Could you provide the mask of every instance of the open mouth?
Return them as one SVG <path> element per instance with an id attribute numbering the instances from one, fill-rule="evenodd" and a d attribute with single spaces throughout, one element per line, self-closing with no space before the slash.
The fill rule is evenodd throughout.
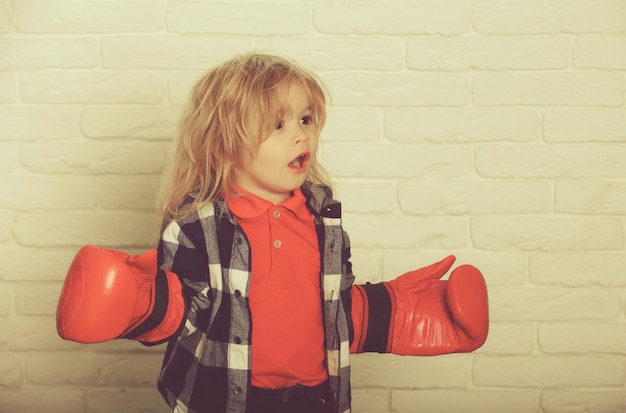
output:
<path id="1" fill-rule="evenodd" d="M 290 162 L 288 166 L 295 169 L 299 169 L 303 167 L 305 165 L 309 158 L 309 153 L 307 152 L 302 152 L 297 158 Z"/>

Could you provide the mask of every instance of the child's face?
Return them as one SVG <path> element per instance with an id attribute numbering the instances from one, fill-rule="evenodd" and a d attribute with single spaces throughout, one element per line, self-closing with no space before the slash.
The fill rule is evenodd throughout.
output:
<path id="1" fill-rule="evenodd" d="M 235 182 L 238 186 L 247 191 L 276 204 L 282 202 L 290 197 L 293 190 L 299 187 L 305 182 L 310 165 L 314 159 L 318 143 L 318 129 L 315 114 L 305 91 L 299 83 L 292 83 L 279 91 L 279 98 L 286 104 L 285 112 L 279 116 L 274 131 L 260 145 L 256 154 L 252 157 L 245 159 L 242 167 L 237 169 L 235 173 Z"/>

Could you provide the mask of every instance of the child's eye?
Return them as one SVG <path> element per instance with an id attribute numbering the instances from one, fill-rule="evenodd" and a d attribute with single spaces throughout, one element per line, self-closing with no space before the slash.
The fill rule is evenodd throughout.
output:
<path id="1" fill-rule="evenodd" d="M 308 125 L 313 123 L 313 121 L 312 117 L 307 115 L 301 118 L 301 123 L 305 125 Z"/>
<path id="2" fill-rule="evenodd" d="M 283 122 L 282 120 L 278 122 L 276 126 L 276 129 L 282 129 L 284 126 L 284 120 Z"/>

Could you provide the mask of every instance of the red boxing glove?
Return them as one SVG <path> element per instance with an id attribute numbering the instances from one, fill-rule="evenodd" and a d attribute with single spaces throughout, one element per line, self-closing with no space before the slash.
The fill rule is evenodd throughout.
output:
<path id="1" fill-rule="evenodd" d="M 134 339 L 148 345 L 158 344 L 167 339 L 177 331 L 184 317 L 185 311 L 181 282 L 177 275 L 169 271 L 157 269 L 156 250 L 150 250 L 141 255 L 131 255 L 118 251 L 92 246 L 84 246 L 76 255 L 68 271 L 58 303 L 56 317 L 58 334 L 64 339 L 84 343 L 92 343 L 103 342 L 118 338 Z"/>
<path id="2" fill-rule="evenodd" d="M 353 286 L 351 293 L 352 303 L 352 321 L 354 336 L 350 349 L 352 353 L 369 352 L 390 353 L 402 355 L 435 355 L 459 352 L 471 352 L 483 345 L 486 340 L 489 326 L 487 288 L 483 277 L 478 269 L 469 265 L 460 266 L 453 271 L 447 281 L 440 279 L 451 267 L 455 260 L 455 256 L 450 256 L 441 261 L 420 269 L 408 272 L 389 282 Z"/>

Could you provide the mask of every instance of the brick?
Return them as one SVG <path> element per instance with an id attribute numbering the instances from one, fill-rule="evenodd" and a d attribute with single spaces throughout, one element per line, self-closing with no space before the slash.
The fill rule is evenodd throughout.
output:
<path id="1" fill-rule="evenodd" d="M 17 315 L 26 315 L 37 316 L 42 315 L 47 316 L 51 316 L 55 315 L 58 301 L 62 285 L 59 283 L 39 283 L 35 284 L 31 283 L 18 284 L 15 288 L 15 306 Z"/>
<path id="2" fill-rule="evenodd" d="M 331 107 L 328 112 L 326 124 L 322 133 L 322 142 L 356 142 L 361 143 L 375 141 L 379 140 L 383 134 L 381 117 L 376 109 L 363 107 L 362 108 Z"/>
<path id="3" fill-rule="evenodd" d="M 511 146 L 485 145 L 478 147 L 475 151 L 475 166 L 480 176 L 494 178 L 558 178 L 562 177 L 589 178 L 626 178 L 626 149 L 616 145 L 518 145 Z"/>
<path id="4" fill-rule="evenodd" d="M 622 182 L 602 181 L 558 181 L 555 192 L 555 211 L 567 213 L 590 214 L 594 214 L 623 215 L 626 210 L 626 183 Z"/>
<path id="5" fill-rule="evenodd" d="M 0 316 L 5 317 L 11 314 L 12 310 L 13 300 L 9 291 L 8 287 L 0 285 Z"/>
<path id="6" fill-rule="evenodd" d="M 568 323 L 540 323 L 538 327 L 538 342 L 542 352 L 553 354 L 603 354 L 617 354 L 626 355 L 626 349 L 623 344 L 626 340 L 626 323 L 622 322 L 588 323 L 590 322 L 572 322 Z"/>
<path id="7" fill-rule="evenodd" d="M 169 76 L 167 83 L 167 94 L 169 99 L 169 103 L 176 106 L 181 106 L 187 103 L 190 93 L 193 87 L 204 73 L 202 72 L 193 72 L 177 73 Z"/>
<path id="8" fill-rule="evenodd" d="M 520 286 L 527 283 L 528 276 L 527 259 L 526 254 L 517 251 L 509 252 L 475 252 L 462 250 L 446 251 L 424 251 L 422 247 L 414 251 L 392 252 L 385 252 L 383 262 L 383 272 L 388 280 L 398 275 L 439 261 L 449 255 L 456 255 L 455 267 L 464 264 L 472 264 L 482 272 L 488 286 Z"/>
<path id="9" fill-rule="evenodd" d="M 99 179 L 98 189 L 101 206 L 108 209 L 144 209 L 152 211 L 156 208 L 156 197 L 160 183 L 160 176 L 156 175 L 144 175 L 134 176 L 115 177 L 103 177 Z"/>
<path id="10" fill-rule="evenodd" d="M 388 391 L 384 389 L 358 389 L 352 388 L 352 404 L 351 402 L 352 411 L 362 413 L 392 413 L 389 409 L 390 403 Z"/>
<path id="11" fill-rule="evenodd" d="M 489 73 L 477 74 L 473 79 L 472 89 L 473 101 L 477 106 L 507 106 L 526 105 L 549 106 L 622 106 L 624 102 L 625 82 L 623 76 L 614 73 L 602 72 L 548 72 L 544 73 Z"/>
<path id="12" fill-rule="evenodd" d="M 64 279 L 68 268 L 77 250 L 78 249 L 69 249 L 65 250 L 59 249 L 26 248 L 22 249 L 9 248 L 0 250 L 0 279 L 6 281 L 60 281 Z"/>
<path id="13" fill-rule="evenodd" d="M 91 68 L 96 67 L 100 64 L 99 45 L 97 37 L 71 37 L 49 38 L 42 37 L 28 38 L 6 38 L 0 39 L 0 48 L 3 52 L 0 56 L 0 66 L 7 70 L 23 70 L 57 68 Z"/>
<path id="14" fill-rule="evenodd" d="M 167 413 L 171 411 L 156 388 L 152 389 L 130 388 L 125 388 L 100 389 L 96 388 L 92 389 L 87 392 L 87 412 L 92 413 L 127 412 Z"/>
<path id="15" fill-rule="evenodd" d="M 26 143 L 20 146 L 20 159 L 23 165 L 30 170 L 37 173 L 50 174 L 147 174 L 160 173 L 163 167 L 165 154 L 163 146 L 158 143 L 132 143 L 98 142 L 93 143 L 56 144 L 48 143 Z"/>
<path id="16" fill-rule="evenodd" d="M 326 37 L 261 37 L 255 46 L 257 50 L 291 57 L 305 67 L 316 72 L 327 70 L 371 70 L 386 71 L 403 69 L 404 62 L 403 44 L 395 39 L 369 36 L 365 37 L 349 37 L 330 36 Z"/>
<path id="17" fill-rule="evenodd" d="M 336 181 L 334 187 L 338 199 L 341 199 L 344 211 L 362 213 L 381 213 L 392 212 L 395 207 L 395 189 L 392 183 L 388 182 L 348 182 Z"/>
<path id="18" fill-rule="evenodd" d="M 568 38 L 550 37 L 477 37 L 473 38 L 407 38 L 407 67 L 419 70 L 452 71 L 483 70 L 538 70 L 565 69 L 569 63 L 569 55 L 570 43 Z"/>
<path id="19" fill-rule="evenodd" d="M 382 387 L 391 388 L 398 387 L 410 389 L 429 388 L 433 387 L 452 388 L 465 387 L 469 382 L 471 363 L 471 358 L 466 355 L 448 355 L 444 357 L 407 357 L 391 355 L 384 355 L 369 353 L 351 357 L 352 377 L 351 383 L 353 388 L 368 387 Z"/>
<path id="20" fill-rule="evenodd" d="M 114 214 L 109 213 L 16 213 L 14 233 L 16 241 L 23 246 L 52 247 L 67 246 L 78 247 L 89 244 L 94 244 L 116 248 L 150 246 L 155 246 L 158 239 L 158 224 L 153 214 L 123 213 Z"/>
<path id="21" fill-rule="evenodd" d="M 536 112 L 528 109 L 472 108 L 390 108 L 385 111 L 384 123 L 386 136 L 392 141 L 403 142 L 464 142 L 499 141 L 526 142 L 539 139 L 541 129 L 539 118 Z"/>
<path id="22" fill-rule="evenodd" d="M 594 391 L 586 391 L 562 389 L 546 389 L 542 391 L 542 405 L 544 413 L 566 413 L 583 412 L 587 413 L 622 412 L 626 410 L 626 402 L 623 389 L 611 390 L 608 391 L 601 389 Z"/>
<path id="23" fill-rule="evenodd" d="M 546 213 L 552 210 L 552 194 L 549 186 L 543 182 L 519 181 L 514 182 L 457 180 L 453 181 L 431 180 L 401 182 L 398 184 L 399 204 L 402 211 L 407 214 L 424 215 L 454 215 L 477 214 L 519 214 Z"/>
<path id="24" fill-rule="evenodd" d="M 111 69 L 200 69 L 204 70 L 216 65 L 238 53 L 249 51 L 252 45 L 250 39 L 229 37 L 205 37 L 161 35 L 139 36 L 110 36 L 102 39 L 102 61 L 103 67 Z"/>
<path id="25" fill-rule="evenodd" d="M 564 288 L 548 287 L 538 288 L 532 287 L 521 288 L 491 288 L 490 293 L 490 318 L 495 321 L 569 321 L 592 320 L 613 320 L 621 313 L 621 301 L 617 291 L 606 289 L 578 288 Z"/>
<path id="26" fill-rule="evenodd" d="M 353 266 L 353 272 L 356 277 L 355 282 L 357 284 L 365 284 L 366 282 L 375 283 L 382 282 L 383 279 L 381 270 L 382 268 L 383 252 L 377 249 L 367 249 L 351 248 L 351 253 L 352 255 L 350 259 Z"/>
<path id="27" fill-rule="evenodd" d="M 449 1 L 433 3 L 425 2 L 391 1 L 383 3 L 372 2 L 346 1 L 344 2 L 322 2 L 314 5 L 314 24 L 318 31 L 324 33 L 405 35 L 414 34 L 461 34 L 470 31 L 470 15 L 467 5 L 461 1 Z"/>
<path id="28" fill-rule="evenodd" d="M 71 388 L 57 387 L 53 389 L 24 388 L 13 390 L 5 390 L 0 393 L 0 403 L 4 413 L 45 412 L 67 412 L 78 413 L 84 411 L 85 399 L 84 390 Z"/>
<path id="29" fill-rule="evenodd" d="M 13 103 L 17 101 L 17 97 L 18 95 L 17 91 L 18 87 L 15 77 L 12 73 L 0 73 L 0 103 L 4 104 L 7 103 Z"/>
<path id="30" fill-rule="evenodd" d="M 470 155 L 467 148 L 461 147 L 444 147 L 421 145 L 399 144 L 393 145 L 364 143 L 357 145 L 341 144 L 325 145 L 323 152 L 322 163 L 332 177 L 387 178 L 438 177 L 458 177 L 467 174 L 470 169 Z"/>
<path id="31" fill-rule="evenodd" d="M 479 34 L 547 34 L 570 33 L 626 33 L 626 22 L 623 18 L 626 13 L 626 5 L 618 0 L 573 0 L 497 1 L 489 0 L 476 2 L 472 7 L 474 27 Z"/>
<path id="32" fill-rule="evenodd" d="M 163 96 L 163 85 L 160 76 L 143 73 L 129 73 L 108 71 L 96 72 L 79 72 L 69 71 L 61 72 L 52 71 L 48 72 L 29 72 L 20 74 L 20 90 L 22 98 L 29 103 L 52 103 L 85 104 L 93 103 L 104 104 L 156 104 L 160 102 Z"/>
<path id="33" fill-rule="evenodd" d="M 75 137 L 77 130 L 76 126 L 78 119 L 78 113 L 74 108 L 60 107 L 0 107 L 0 124 L 2 124 L 2 133 L 0 136 L 0 140 L 17 140 L 21 141 L 39 139 L 66 139 Z"/>
<path id="34" fill-rule="evenodd" d="M 92 208 L 96 206 L 96 195 L 95 180 L 88 177 L 65 176 L 61 177 L 41 176 L 18 176 L 6 175 L 0 177 L 0 191 L 3 195 L 0 201 L 0 208 L 4 208 L 16 210 L 49 209 L 61 209 Z"/>
<path id="35" fill-rule="evenodd" d="M 46 352 L 60 350 L 78 350 L 82 348 L 82 344 L 72 342 L 60 339 L 56 330 L 55 321 L 53 317 L 47 317 L 37 316 L 33 315 L 12 317 L 0 318 L 0 326 L 4 334 L 0 338 L 0 351 L 7 352 L 22 352 L 35 351 Z"/>
<path id="36" fill-rule="evenodd" d="M 459 248 L 465 246 L 468 238 L 467 229 L 467 220 L 463 218 L 419 218 L 400 216 L 361 216 L 356 215 L 346 217 L 344 226 L 350 235 L 352 246 L 363 248 L 434 248 L 438 249 Z"/>
<path id="37" fill-rule="evenodd" d="M 504 412 L 511 413 L 542 413 L 540 402 L 540 393 L 536 391 L 508 391 L 499 389 L 495 390 L 477 390 L 473 389 L 455 390 L 430 389 L 422 390 L 394 390 L 392 392 L 392 412 L 397 413 L 444 413 L 467 412 L 496 413 Z"/>
<path id="38" fill-rule="evenodd" d="M 14 355 L 6 354 L 2 354 L 0 357 L 0 386 L 4 389 L 16 389 L 20 387 L 23 381 L 22 368 L 22 358 Z"/>
<path id="39" fill-rule="evenodd" d="M 243 4 L 239 3 L 212 2 L 208 3 L 198 2 L 176 2 L 169 5 L 167 19 L 167 28 L 169 32 L 184 33 L 241 34 L 257 36 L 264 35 L 300 35 L 305 33 L 310 29 L 311 13 L 309 5 L 301 2 L 281 3 L 258 3 L 248 2 Z"/>
<path id="40" fill-rule="evenodd" d="M 535 344 L 535 325 L 531 323 L 515 322 L 505 323 L 507 322 L 490 322 L 488 336 L 485 344 L 475 354 L 500 355 L 528 355 L 532 354 Z"/>
<path id="41" fill-rule="evenodd" d="M 0 5 L 0 33 L 4 33 L 2 34 L 9 33 L 11 30 L 12 26 L 8 4 L 2 3 Z"/>
<path id="42" fill-rule="evenodd" d="M 19 155 L 18 154 L 19 147 L 18 144 L 13 142 L 9 143 L 0 143 L 0 174 L 5 174 L 13 172 L 17 169 Z"/>
<path id="43" fill-rule="evenodd" d="M 572 55 L 572 63 L 574 68 L 579 69 L 598 69 L 621 70 L 626 69 L 626 54 L 622 52 L 626 49 L 626 36 L 603 36 L 601 37 L 580 37 L 576 38 L 573 48 Z"/>
<path id="44" fill-rule="evenodd" d="M 81 353 L 31 354 L 26 356 L 26 377 L 31 383 L 39 385 L 57 385 L 62 384 L 76 386 L 118 386 L 122 387 L 130 386 L 153 387 L 158 375 L 162 359 L 162 355 L 152 354 L 104 355 L 82 352 Z"/>
<path id="45" fill-rule="evenodd" d="M 414 106 L 447 106 L 458 107 L 466 104 L 469 96 L 469 87 L 465 78 L 455 74 L 427 74 L 399 73 L 389 74 L 358 72 L 327 72 L 319 74 L 332 92 L 334 104 L 340 106 L 389 106 L 393 107 Z"/>
<path id="46" fill-rule="evenodd" d="M 623 143 L 626 142 L 626 112 L 622 109 L 615 110 L 611 109 L 553 109 L 547 111 L 543 118 L 543 139 L 549 142 L 568 143 L 603 142 Z"/>
<path id="47" fill-rule="evenodd" d="M 12 238 L 13 217 L 11 213 L 6 211 L 0 211 L 0 243 L 6 242 Z"/>
<path id="48" fill-rule="evenodd" d="M 53 1 L 21 1 L 13 3 L 13 21 L 18 32 L 47 34 L 52 33 L 98 33 L 121 32 L 154 32 L 162 29 L 164 25 L 165 4 L 157 0 L 133 0 L 117 2 L 101 1 L 77 2 Z"/>
<path id="49" fill-rule="evenodd" d="M 626 287 L 626 281 L 623 275 L 623 270 L 626 266 L 626 256 L 620 252 L 613 253 L 599 251 L 601 252 L 561 252 L 535 253 L 530 256 L 530 278 L 533 283 L 548 285 L 560 285 L 572 287 L 598 286 L 603 287 Z"/>
<path id="50" fill-rule="evenodd" d="M 473 243 L 477 248 L 489 250 L 520 250 L 524 251 L 541 250 L 616 250 L 624 248 L 624 229 L 620 219 L 604 218 L 569 218 L 527 217 L 478 217 L 471 220 L 471 231 Z"/>
<path id="51" fill-rule="evenodd" d="M 479 356 L 475 358 L 473 369 L 474 385 L 479 386 L 489 386 L 509 388 L 514 387 L 534 388 L 561 387 L 607 387 L 624 386 L 624 370 L 617 358 L 594 356 L 509 356 L 495 357 Z"/>
<path id="52" fill-rule="evenodd" d="M 96 139 L 135 139 L 158 140 L 172 140 L 176 134 L 178 119 L 180 115 L 180 110 L 173 108 L 162 108 L 88 108 L 82 111 L 80 119 L 80 129 L 86 137 Z"/>

